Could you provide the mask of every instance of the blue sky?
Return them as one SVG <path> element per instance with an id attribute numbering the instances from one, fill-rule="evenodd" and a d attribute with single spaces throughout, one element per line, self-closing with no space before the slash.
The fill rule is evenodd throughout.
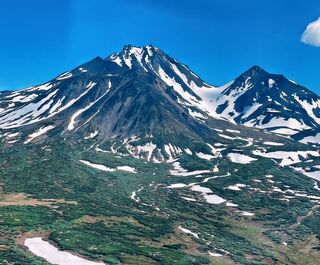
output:
<path id="1" fill-rule="evenodd" d="M 0 89 L 16 89 L 45 82 L 62 72 L 68 70 L 97 56 L 106 57 L 111 53 L 121 50 L 125 44 L 143 45 L 152 44 L 160 48 L 175 58 L 186 64 L 206 81 L 214 85 L 221 85 L 229 81 L 253 65 L 259 65 L 272 73 L 281 73 L 320 94 L 320 47 L 305 44 L 300 39 L 308 24 L 320 18 L 320 5 L 319 0 L 302 1 L 298 0 L 244 0 L 240 1 L 230 0 L 163 0 L 159 1 L 145 0 L 30 0 L 8 0 L 1 2 L 0 19 Z"/>

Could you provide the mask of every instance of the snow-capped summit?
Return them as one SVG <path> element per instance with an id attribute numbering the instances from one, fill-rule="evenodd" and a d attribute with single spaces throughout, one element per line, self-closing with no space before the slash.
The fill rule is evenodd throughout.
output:
<path id="1" fill-rule="evenodd" d="M 254 66 L 234 80 L 230 85 L 226 86 L 216 98 L 212 99 L 212 103 L 215 107 L 215 112 L 225 118 L 235 122 L 235 123 L 251 127 L 263 128 L 273 132 L 285 135 L 293 135 L 302 131 L 320 126 L 320 97 L 314 93 L 281 75 L 275 74 L 270 74 L 258 66 Z"/>
<path id="2" fill-rule="evenodd" d="M 196 116 L 201 117 L 209 116 L 216 117 L 215 113 L 211 111 L 210 100 L 219 90 L 205 82 L 187 66 L 179 62 L 159 49 L 150 45 L 141 47 L 126 45 L 122 51 L 122 52 L 113 54 L 105 60 L 114 62 L 119 66 L 132 70 L 144 72 L 154 76 L 154 78 L 160 78 L 167 86 L 172 87 L 176 94 L 176 101 L 188 109 L 190 113 Z"/>
<path id="3" fill-rule="evenodd" d="M 126 45 L 121 52 L 115 53 L 106 58 L 106 60 L 108 60 L 112 61 L 116 63 L 120 66 L 125 66 L 131 69 L 133 68 L 131 67 L 138 66 L 144 68 L 144 70 L 148 71 L 149 70 L 145 67 L 150 63 L 150 59 L 158 53 L 162 53 L 159 49 L 154 47 L 150 45 L 139 47 L 131 45 Z"/>

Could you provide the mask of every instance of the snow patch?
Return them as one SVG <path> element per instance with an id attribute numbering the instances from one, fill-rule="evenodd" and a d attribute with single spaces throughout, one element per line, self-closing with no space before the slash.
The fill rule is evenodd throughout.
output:
<path id="1" fill-rule="evenodd" d="M 33 133 L 29 135 L 27 140 L 24 143 L 26 144 L 30 142 L 34 139 L 40 136 L 41 135 L 42 135 L 53 129 L 55 127 L 52 125 L 47 125 L 49 126 L 44 126 L 40 128 L 40 129 Z"/>
<path id="2" fill-rule="evenodd" d="M 82 163 L 88 166 L 102 171 L 109 172 L 114 172 L 115 170 L 115 169 L 107 167 L 104 165 L 92 163 L 88 161 L 84 160 L 78 160 Z"/>
<path id="3" fill-rule="evenodd" d="M 275 146 L 283 146 L 284 144 L 283 143 L 271 142 L 263 142 L 264 145 Z"/>
<path id="4" fill-rule="evenodd" d="M 234 185 L 230 185 L 227 187 L 225 188 L 227 189 L 235 191 L 241 191 L 241 188 L 243 188 L 247 186 L 244 184 L 236 184 Z"/>
<path id="5" fill-rule="evenodd" d="M 199 157 L 199 158 L 207 160 L 211 160 L 211 159 L 215 158 L 215 156 L 207 154 L 205 154 L 201 152 L 195 154 Z"/>
<path id="6" fill-rule="evenodd" d="M 29 250 L 31 252 L 35 255 L 44 259 L 49 263 L 59 265 L 76 265 L 74 264 L 81 265 L 106 265 L 102 262 L 96 262 L 87 260 L 80 257 L 72 254 L 66 251 L 62 251 L 58 249 L 54 246 L 49 243 L 50 242 L 45 241 L 40 237 L 33 238 L 29 238 L 25 240 L 24 244 Z"/>
<path id="7" fill-rule="evenodd" d="M 306 159 L 310 156 L 317 157 L 319 157 L 320 155 L 318 151 L 284 151 L 266 152 L 262 152 L 258 150 L 252 152 L 254 153 L 252 154 L 263 157 L 268 158 L 278 159 L 281 160 L 280 166 L 287 166 L 295 164 L 301 162 L 300 156 L 301 157 L 305 159 Z"/>
<path id="8" fill-rule="evenodd" d="M 62 80 L 67 79 L 72 77 L 72 73 L 71 72 L 68 72 L 64 73 L 55 79 L 59 80 Z"/>
<path id="9" fill-rule="evenodd" d="M 132 173 L 137 173 L 135 168 L 128 166 L 118 166 L 117 169 L 121 171 L 124 171 Z"/>
<path id="10" fill-rule="evenodd" d="M 199 238 L 199 237 L 197 233 L 195 233 L 188 229 L 181 227 L 183 226 L 178 226 L 178 229 L 182 231 L 184 233 L 189 234 L 197 238 L 198 240 Z"/>
<path id="11" fill-rule="evenodd" d="M 230 160 L 235 163 L 244 164 L 248 164 L 252 162 L 258 160 L 256 159 L 243 154 L 235 153 L 230 153 L 227 155 Z"/>

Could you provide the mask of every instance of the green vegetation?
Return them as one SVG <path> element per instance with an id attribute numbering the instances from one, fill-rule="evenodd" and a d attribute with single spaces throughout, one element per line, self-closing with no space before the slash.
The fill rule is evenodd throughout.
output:
<path id="1" fill-rule="evenodd" d="M 316 253 L 320 235 L 319 224 L 319 214 L 315 213 L 296 226 L 298 218 L 307 215 L 315 204 L 303 197 L 296 197 L 287 201 L 281 200 L 281 193 L 271 192 L 257 192 L 257 190 L 270 191 L 275 185 L 281 189 L 302 190 L 311 195 L 318 195 L 313 186 L 313 181 L 298 174 L 289 169 L 280 168 L 269 159 L 261 159 L 249 165 L 243 165 L 231 163 L 223 157 L 210 161 L 185 155 L 178 160 L 187 170 L 212 169 L 217 165 L 221 171 L 200 177 L 194 176 L 185 177 L 169 176 L 170 164 L 154 164 L 127 156 L 119 156 L 111 153 L 97 152 L 80 143 L 65 144 L 64 142 L 53 142 L 46 145 L 24 145 L 11 148 L 0 148 L 0 178 L 2 194 L 24 193 L 30 198 L 41 201 L 50 199 L 54 201 L 47 205 L 24 205 L 20 200 L 9 206 L 0 206 L 0 256 L 1 264 L 38 265 L 47 264 L 40 259 L 32 255 L 22 246 L 21 235 L 43 233 L 61 249 L 75 252 L 91 259 L 103 261 L 108 264 L 179 264 L 183 265 L 196 264 L 301 264 L 299 258 L 294 253 L 304 240 L 308 240 L 309 265 L 319 257 Z M 240 206 L 236 208 L 206 203 L 200 193 L 187 188 L 171 189 L 164 188 L 173 183 L 189 183 L 200 182 L 206 177 L 228 175 L 213 179 L 200 185 L 209 188 L 214 193 Z M 83 165 L 78 159 L 87 160 L 113 168 L 123 165 L 135 167 L 137 174 L 120 171 L 104 172 Z M 242 191 L 236 191 L 225 188 L 236 183 L 246 184 Z M 179 225 L 197 234 L 198 238 L 178 230 Z M 246 211 L 255 213 L 253 217 L 242 217 L 237 211 Z M 223 254 L 223 257 L 210 257 L 208 251 Z M 273 175 L 275 183 L 267 182 L 266 174 Z M 195 198 L 198 202 L 187 202 L 183 197 Z M 135 190 L 137 202 L 130 198 Z M 283 245 L 284 240 L 288 243 L 287 247 Z"/>

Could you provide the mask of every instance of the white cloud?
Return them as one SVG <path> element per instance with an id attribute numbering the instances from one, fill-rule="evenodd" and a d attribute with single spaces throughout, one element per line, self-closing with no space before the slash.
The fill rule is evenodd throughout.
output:
<path id="1" fill-rule="evenodd" d="M 318 47 L 320 47 L 320 17 L 319 19 L 309 24 L 308 25 L 301 37 L 301 40 L 303 43 Z"/>

